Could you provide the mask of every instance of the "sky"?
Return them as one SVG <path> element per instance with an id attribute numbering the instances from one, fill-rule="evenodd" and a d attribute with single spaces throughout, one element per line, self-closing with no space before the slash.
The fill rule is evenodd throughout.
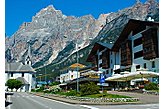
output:
<path id="1" fill-rule="evenodd" d="M 44 8 L 51 4 L 56 8 L 54 9 L 61 10 L 62 12 L 62 13 L 68 16 L 72 15 L 78 17 L 89 14 L 93 15 L 96 19 L 101 14 L 103 14 L 113 12 L 117 12 L 117 11 L 130 6 L 135 5 L 133 4 L 137 1 L 135 0 L 5 0 L 5 32 L 7 36 L 11 36 L 12 35 L 18 30 L 20 25 L 24 22 L 31 22 L 33 16 L 43 8 Z M 147 0 L 139 0 L 144 3 Z"/>

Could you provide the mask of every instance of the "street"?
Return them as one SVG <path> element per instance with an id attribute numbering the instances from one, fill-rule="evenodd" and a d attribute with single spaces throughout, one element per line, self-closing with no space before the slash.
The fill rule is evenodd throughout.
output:
<path id="1" fill-rule="evenodd" d="M 10 96 L 8 99 L 10 100 L 7 100 L 11 102 L 10 103 L 6 108 L 7 109 L 81 109 L 83 108 L 76 105 L 65 103 L 57 101 L 44 98 L 33 95 L 26 93 L 21 93 L 17 92 L 17 94 L 15 91 L 14 95 Z"/>
<path id="2" fill-rule="evenodd" d="M 6 109 L 159 109 L 159 104 L 146 104 L 130 105 L 88 105 L 72 104 L 66 103 L 58 101 L 45 98 L 44 98 L 37 96 L 26 93 L 20 92 L 14 92 L 14 95 L 10 95 L 7 100 L 8 101 L 6 107 Z"/>

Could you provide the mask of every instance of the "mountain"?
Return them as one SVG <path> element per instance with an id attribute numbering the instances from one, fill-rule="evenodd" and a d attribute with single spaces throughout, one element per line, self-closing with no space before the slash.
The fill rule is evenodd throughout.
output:
<path id="1" fill-rule="evenodd" d="M 75 46 L 76 42 L 82 48 L 88 45 L 90 41 L 89 39 L 94 38 L 102 27 L 100 26 L 105 24 L 105 21 L 106 17 L 102 16 L 97 20 L 92 16 L 90 15 L 86 15 L 81 17 L 69 16 L 63 15 L 61 11 L 56 9 L 51 5 L 43 9 L 34 16 L 32 17 L 32 21 L 30 22 L 24 22 L 20 27 L 10 38 L 6 36 L 6 50 L 7 52 L 11 52 L 7 54 L 12 54 L 12 58 L 10 61 L 22 61 L 23 57 L 27 55 L 28 47 L 29 45 L 31 48 L 32 62 L 34 66 L 37 62 L 38 62 L 42 61 L 47 64 L 52 62 L 57 56 L 62 58 L 68 56 L 71 52 L 75 50 Z M 58 53 L 63 50 L 67 46 L 69 46 L 72 45 L 70 49 L 67 54 L 62 54 L 62 56 L 58 56 Z M 11 57 L 11 56 L 5 56 L 7 57 Z"/>
<path id="2" fill-rule="evenodd" d="M 120 10 L 117 12 L 113 12 L 105 14 L 101 14 L 97 20 L 91 15 L 86 15 L 81 17 L 69 16 L 64 15 L 60 10 L 57 10 L 51 5 L 43 9 L 34 16 L 32 18 L 32 22 L 24 22 L 16 32 L 10 37 L 6 37 L 6 45 L 5 43 L 6 51 L 6 60 L 11 62 L 14 61 L 24 61 L 24 58 L 30 53 L 32 60 L 32 64 L 35 68 L 39 67 L 43 65 L 49 65 L 53 67 L 50 71 L 54 71 L 54 66 L 56 63 L 60 63 L 62 66 L 67 65 L 76 61 L 76 53 L 75 55 L 76 47 L 76 43 L 80 49 L 79 52 L 80 59 L 79 59 L 81 63 L 86 64 L 85 60 L 91 49 L 94 43 L 98 41 L 111 43 L 115 41 L 119 35 L 121 31 L 129 19 L 146 20 L 150 18 L 150 17 L 156 21 L 159 21 L 159 3 L 154 0 L 148 0 L 144 3 L 142 3 L 138 0 L 136 2 L 133 6 Z"/>

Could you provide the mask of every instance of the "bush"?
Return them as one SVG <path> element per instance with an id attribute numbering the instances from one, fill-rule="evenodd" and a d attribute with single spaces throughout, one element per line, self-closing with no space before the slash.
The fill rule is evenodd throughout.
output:
<path id="1" fill-rule="evenodd" d="M 31 89 L 31 92 L 35 92 L 35 89 Z"/>
<path id="2" fill-rule="evenodd" d="M 55 93 L 62 91 L 61 90 L 61 88 L 57 85 L 53 85 L 55 86 L 52 86 L 49 88 L 50 92 Z"/>
<path id="3" fill-rule="evenodd" d="M 44 91 L 40 88 L 39 88 L 34 91 L 38 92 L 42 92 Z"/>
<path id="4" fill-rule="evenodd" d="M 76 96 L 77 94 L 78 93 L 74 90 L 70 90 L 70 91 L 66 93 L 66 96 Z"/>
<path id="5" fill-rule="evenodd" d="M 13 90 L 15 87 L 16 91 L 23 85 L 21 81 L 14 79 L 9 79 L 6 83 L 6 87 L 7 85 L 9 89 Z"/>
<path id="6" fill-rule="evenodd" d="M 148 90 L 159 90 L 158 85 L 159 84 L 153 83 L 149 83 L 146 87 L 145 85 L 145 89 Z"/>
<path id="7" fill-rule="evenodd" d="M 50 86 L 59 85 L 61 83 L 59 82 L 54 82 L 50 84 L 48 85 Z"/>
<path id="8" fill-rule="evenodd" d="M 91 82 L 88 82 L 90 83 L 86 83 L 80 86 L 80 92 L 81 96 L 90 95 L 94 94 L 98 94 L 99 92 L 99 85 L 98 87 L 95 83 Z"/>

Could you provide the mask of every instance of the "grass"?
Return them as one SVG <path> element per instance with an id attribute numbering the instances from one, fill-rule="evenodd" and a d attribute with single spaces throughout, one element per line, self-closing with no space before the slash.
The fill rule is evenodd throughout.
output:
<path id="1" fill-rule="evenodd" d="M 159 92 L 159 90 L 149 90 L 147 91 L 155 92 Z"/>
<path id="2" fill-rule="evenodd" d="M 102 93 L 104 94 L 99 93 L 101 94 L 96 94 L 81 96 L 80 93 L 76 93 L 76 91 L 65 92 L 61 91 L 60 92 L 52 93 L 55 94 L 62 95 L 71 96 L 84 97 L 97 98 L 102 98 L 100 97 L 109 98 L 131 98 L 133 97 L 121 95 L 114 94 Z"/>
<path id="3" fill-rule="evenodd" d="M 90 95 L 80 96 L 80 94 L 75 94 L 73 95 L 75 96 L 80 97 L 84 97 L 97 98 L 102 98 L 100 97 L 109 98 L 133 98 L 129 96 L 120 95 L 114 94 L 109 94 L 105 93 L 103 94 L 96 94 Z M 66 92 L 58 92 L 57 94 L 61 95 L 72 96 L 74 96 L 72 95 L 70 95 L 66 94 Z"/>
<path id="4" fill-rule="evenodd" d="M 84 97 L 97 98 L 102 98 L 100 97 L 109 98 L 132 98 L 132 97 L 120 95 L 112 94 L 95 94 L 91 95 L 82 96 Z"/>

